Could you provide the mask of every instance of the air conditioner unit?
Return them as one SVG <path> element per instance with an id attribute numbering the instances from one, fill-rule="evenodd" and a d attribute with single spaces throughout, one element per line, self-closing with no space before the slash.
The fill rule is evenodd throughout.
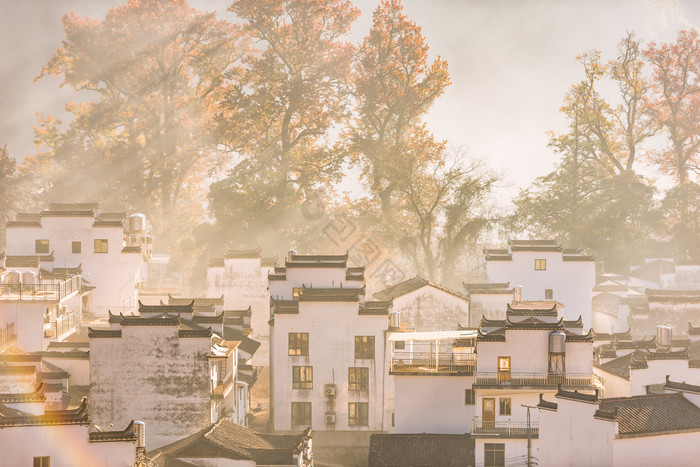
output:
<path id="1" fill-rule="evenodd" d="M 336 388 L 335 384 L 326 384 L 325 386 L 325 390 L 324 392 L 326 397 L 335 397 L 336 395 Z"/>
<path id="2" fill-rule="evenodd" d="M 325 415 L 326 424 L 327 423 L 335 423 L 336 421 L 336 414 L 332 412 L 327 412 Z"/>

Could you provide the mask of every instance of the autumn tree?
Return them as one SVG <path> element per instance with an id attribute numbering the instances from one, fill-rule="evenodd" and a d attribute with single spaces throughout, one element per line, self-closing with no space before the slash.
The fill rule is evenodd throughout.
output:
<path id="1" fill-rule="evenodd" d="M 80 102 L 69 102 L 65 107 L 73 116 L 65 130 L 56 119 L 42 118 L 37 128 L 38 155 L 29 165 L 38 168 L 50 166 L 53 177 L 47 181 L 47 192 L 53 197 L 101 200 L 104 205 L 145 211 L 155 228 L 158 240 L 180 238 L 191 227 L 192 217 L 199 213 L 197 198 L 204 176 L 214 171 L 218 162 L 216 142 L 209 129 L 213 126 L 212 99 L 223 80 L 235 80 L 241 55 L 246 51 L 235 26 L 217 19 L 215 14 L 202 12 L 190 7 L 185 0 L 131 0 L 126 4 L 110 9 L 103 20 L 82 18 L 73 13 L 63 17 L 65 39 L 38 76 L 62 76 L 62 84 L 84 95 Z"/>
<path id="2" fill-rule="evenodd" d="M 666 147 L 653 153 L 653 159 L 663 171 L 673 176 L 679 184 L 689 182 L 689 172 L 700 173 L 699 159 L 700 143 L 700 37 L 695 29 L 680 32 L 676 42 L 663 44 L 650 43 L 644 53 L 651 66 L 653 74 L 653 85 L 646 110 L 663 130 L 668 139 L 669 143 Z"/>
<path id="3" fill-rule="evenodd" d="M 352 23 L 361 13 L 347 0 L 237 0 L 228 8 L 241 19 L 244 34 L 255 43 L 257 52 L 246 57 L 244 78 L 240 81 L 227 82 L 222 91 L 218 108 L 221 139 L 231 155 L 235 165 L 226 178 L 212 185 L 210 195 L 210 206 L 224 239 L 243 244 L 256 242 L 275 247 L 279 246 L 280 238 L 292 241 L 305 237 L 300 224 L 299 208 L 306 201 L 329 189 L 332 182 L 340 178 L 343 154 L 334 149 L 333 133 L 347 116 L 349 92 L 348 82 L 353 46 L 344 41 Z"/>
<path id="4" fill-rule="evenodd" d="M 17 199 L 16 188 L 16 161 L 10 155 L 5 145 L 0 148 L 0 228 L 4 229 L 4 224 L 12 210 Z M 5 242 L 0 242 L 1 246 Z"/>

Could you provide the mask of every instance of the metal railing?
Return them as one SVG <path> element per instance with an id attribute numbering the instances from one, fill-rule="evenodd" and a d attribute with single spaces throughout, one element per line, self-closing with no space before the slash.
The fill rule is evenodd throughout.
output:
<path id="1" fill-rule="evenodd" d="M 478 419 L 472 419 L 472 434 L 492 434 L 502 436 L 511 436 L 526 437 L 528 434 L 528 427 L 526 422 L 496 421 L 485 421 Z M 529 434 L 533 437 L 538 437 L 539 433 L 538 422 L 531 422 Z"/>
<path id="2" fill-rule="evenodd" d="M 390 373 L 413 373 L 417 372 L 424 373 L 467 374 L 472 374 L 476 366 L 476 354 L 472 353 L 455 353 L 451 352 L 447 353 L 423 352 L 399 351 L 395 351 L 391 361 Z"/>
<path id="3" fill-rule="evenodd" d="M 232 384 L 233 380 L 233 373 L 234 372 L 230 371 L 223 380 L 219 379 L 212 379 L 212 395 L 220 395 L 226 392 L 226 389 Z"/>
<path id="4" fill-rule="evenodd" d="M 31 284 L 0 284 L 0 300 L 26 300 L 49 301 L 59 300 L 79 290 L 81 286 L 81 276 L 74 276 L 62 282 L 46 284 L 45 283 Z"/>
<path id="5" fill-rule="evenodd" d="M 75 326 L 74 312 L 71 312 L 57 317 L 56 321 L 48 322 L 44 324 L 44 333 L 45 337 L 60 339 L 64 334 L 73 330 Z"/>
<path id="6" fill-rule="evenodd" d="M 15 326 L 15 322 L 7 324 L 4 328 L 0 328 L 0 349 L 16 339 Z"/>
<path id="7" fill-rule="evenodd" d="M 476 372 L 474 385 L 495 386 L 551 386 L 555 387 L 559 385 L 568 386 L 595 386 L 599 378 L 595 375 L 591 373 L 585 373 L 581 374 L 575 373 L 558 374 L 540 373 L 521 373 L 499 372 Z"/>

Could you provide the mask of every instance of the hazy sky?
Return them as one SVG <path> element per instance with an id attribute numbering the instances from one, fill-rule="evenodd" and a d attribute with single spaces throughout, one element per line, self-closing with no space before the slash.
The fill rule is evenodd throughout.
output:
<path id="1" fill-rule="evenodd" d="M 630 29 L 645 41 L 674 40 L 678 29 L 700 26 L 700 0 L 574 0 L 404 0 L 405 12 L 422 27 L 433 56 L 438 54 L 448 61 L 453 83 L 428 114 L 428 123 L 438 137 L 448 140 L 451 145 L 465 145 L 473 155 L 487 159 L 492 168 L 502 171 L 512 185 L 508 192 L 527 185 L 535 178 L 550 171 L 556 156 L 547 148 L 547 131 L 564 131 L 565 124 L 558 111 L 567 88 L 582 76 L 575 57 L 589 48 L 600 48 L 606 59 L 612 57 L 618 40 Z M 72 10 L 81 16 L 102 17 L 109 7 L 117 5 L 119 0 L 0 0 L 0 84 L 0 140 L 18 160 L 34 151 L 32 139 L 36 111 L 65 118 L 62 105 L 73 95 L 69 89 L 58 89 L 59 79 L 45 78 L 34 84 L 33 80 L 63 38 L 60 17 Z M 353 28 L 353 39 L 359 41 L 370 27 L 372 12 L 379 0 L 355 0 L 363 14 Z M 196 0 L 189 3 L 199 8 L 218 11 L 227 19 L 233 15 L 224 11 L 230 0 Z"/>

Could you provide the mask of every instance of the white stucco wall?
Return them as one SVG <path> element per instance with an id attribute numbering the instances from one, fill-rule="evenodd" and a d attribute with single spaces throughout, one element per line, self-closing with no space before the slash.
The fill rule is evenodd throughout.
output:
<path id="1" fill-rule="evenodd" d="M 470 321 L 469 326 L 478 327 L 483 315 L 488 319 L 505 319 L 507 304 L 513 301 L 513 294 L 498 294 L 476 293 L 470 293 Z"/>
<path id="2" fill-rule="evenodd" d="M 129 467 L 133 465 L 135 460 L 135 443 L 128 442 L 88 443 L 88 427 L 84 425 L 54 425 L 44 426 L 0 427 L 0 465 L 7 466 L 31 466 L 33 457 L 50 456 L 50 467 L 73 467 L 78 466 L 111 467 Z M 125 429 L 125 426 L 115 426 L 115 429 Z"/>
<path id="3" fill-rule="evenodd" d="M 601 397 L 611 398 L 614 397 L 625 397 L 630 396 L 631 391 L 630 388 L 630 381 L 614 374 L 604 371 L 597 367 L 593 367 L 593 372 L 604 380 L 604 392 Z"/>
<path id="4" fill-rule="evenodd" d="M 506 465 L 518 465 L 527 466 L 527 439 L 511 439 L 495 437 L 491 438 L 484 438 L 480 437 L 475 439 L 475 465 L 480 466 L 484 466 L 484 445 L 487 443 L 501 443 L 505 444 L 505 453 Z M 537 459 L 539 455 L 539 444 L 538 439 L 531 439 L 531 455 Z M 546 464 L 538 463 L 542 466 Z"/>
<path id="5" fill-rule="evenodd" d="M 95 286 L 95 313 L 105 317 L 109 308 L 114 312 L 123 310 L 123 306 L 135 306 L 137 297 L 136 284 L 139 278 L 142 255 L 137 253 L 122 253 L 124 229 L 120 227 L 93 227 L 94 217 L 41 217 L 41 228 L 15 227 L 7 229 L 7 255 L 35 255 L 35 239 L 49 239 L 49 250 L 54 252 L 55 260 L 52 267 L 75 267 L 82 265 L 83 277 L 91 286 Z M 94 239 L 108 239 L 108 253 L 94 253 Z M 81 253 L 77 254 L 72 253 L 72 241 L 81 241 Z"/>
<path id="6" fill-rule="evenodd" d="M 521 285 L 523 289 L 523 301 L 545 300 L 545 289 L 553 289 L 553 299 L 562 302 L 565 306 L 561 312 L 566 320 L 575 320 L 581 315 L 585 329 L 591 328 L 591 304 L 592 290 L 595 285 L 595 261 L 563 261 L 563 253 L 556 252 L 514 251 L 512 255 L 512 261 L 486 261 L 486 271 L 490 281 L 495 282 L 509 282 L 513 285 Z M 535 259 L 546 259 L 546 270 L 540 271 L 535 271 Z"/>
<path id="7" fill-rule="evenodd" d="M 312 427 L 315 431 L 328 429 L 325 420 L 325 412 L 336 412 L 335 430 L 366 431 L 381 431 L 390 425 L 392 408 L 387 399 L 394 399 L 393 377 L 387 376 L 389 357 L 385 351 L 385 332 L 388 327 L 387 315 L 358 315 L 358 302 L 300 302 L 298 314 L 275 314 L 271 338 L 274 343 L 271 356 L 273 417 L 275 430 L 298 430 L 303 427 L 291 427 L 291 402 L 312 402 Z M 369 427 L 357 427 L 348 425 L 348 402 L 369 402 Z M 369 367 L 369 392 L 348 391 L 348 367 Z M 354 360 L 354 336 L 375 336 L 375 359 Z M 288 356 L 288 336 L 290 332 L 309 333 L 309 356 Z M 292 366 L 313 366 L 313 389 L 292 389 Z M 324 391 L 325 384 L 336 384 L 336 398 L 326 398 Z"/>
<path id="8" fill-rule="evenodd" d="M 153 449 L 188 436 L 211 424 L 211 376 L 209 358 L 211 343 L 209 338 L 178 338 L 178 326 L 124 326 L 121 338 L 90 338 L 90 399 L 91 421 L 104 427 L 125 425 L 134 419 L 145 421 L 147 429 L 148 450 Z"/>
<path id="9" fill-rule="evenodd" d="M 460 434 L 471 432 L 471 420 L 476 414 L 476 405 L 465 405 L 465 390 L 472 388 L 473 376 L 394 376 L 395 386 L 395 422 L 394 433 L 433 433 Z"/>
<path id="10" fill-rule="evenodd" d="M 666 375 L 670 375 L 671 381 L 684 381 L 690 384 L 700 385 L 700 369 L 696 368 L 689 368 L 688 364 L 688 360 L 651 360 L 647 362 L 648 368 L 644 369 L 630 369 L 630 396 L 646 394 L 646 386 L 654 384 L 663 384 L 666 379 Z"/>
<path id="11" fill-rule="evenodd" d="M 595 419 L 594 415 L 599 405 L 554 398 L 550 396 L 544 399 L 558 404 L 558 411 L 539 410 L 539 450 L 538 465 L 545 466 L 569 466 L 576 467 L 605 466 L 613 465 L 613 445 L 617 428 L 615 422 Z M 642 463 L 636 465 L 655 465 Z"/>
<path id="12" fill-rule="evenodd" d="M 691 433 L 678 433 L 669 435 L 622 439 L 616 439 L 614 443 L 613 460 L 615 467 L 635 467 L 646 465 L 684 467 L 697 466 L 700 452 L 700 431 Z"/>
<path id="13" fill-rule="evenodd" d="M 434 331 L 452 329 L 456 329 L 459 324 L 467 325 L 469 321 L 469 302 L 466 300 L 437 289 L 431 286 L 427 285 L 419 289 L 399 297 L 393 299 L 393 311 L 400 311 L 401 323 L 418 331 Z"/>

